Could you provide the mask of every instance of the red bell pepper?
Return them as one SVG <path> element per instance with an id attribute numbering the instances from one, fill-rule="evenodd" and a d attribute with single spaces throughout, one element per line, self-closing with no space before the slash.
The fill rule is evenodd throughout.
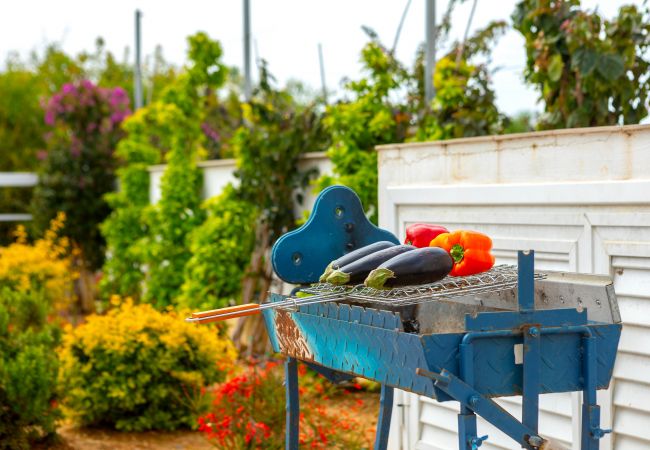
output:
<path id="1" fill-rule="evenodd" d="M 442 233 L 448 233 L 448 230 L 442 226 L 423 223 L 410 224 L 406 229 L 406 238 L 404 243 L 420 248 L 429 246 L 430 242 L 435 238 Z"/>
<path id="2" fill-rule="evenodd" d="M 461 230 L 450 233 L 440 234 L 430 242 L 431 246 L 443 248 L 449 253 L 455 263 L 450 273 L 451 276 L 466 276 L 484 272 L 492 268 L 495 262 L 495 258 L 490 252 L 492 245 L 492 241 L 487 235 L 478 232 Z"/>

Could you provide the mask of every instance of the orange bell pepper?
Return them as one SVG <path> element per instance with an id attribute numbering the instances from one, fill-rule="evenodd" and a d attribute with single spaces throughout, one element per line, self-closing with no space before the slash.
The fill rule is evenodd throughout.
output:
<path id="1" fill-rule="evenodd" d="M 462 276 L 471 275 L 487 271 L 495 264 L 495 258 L 490 252 L 492 245 L 492 240 L 485 234 L 473 231 L 460 230 L 449 233 L 443 233 L 439 235 L 431 241 L 430 246 L 442 248 L 448 252 L 454 261 L 453 267 L 450 273 L 451 276 Z"/>

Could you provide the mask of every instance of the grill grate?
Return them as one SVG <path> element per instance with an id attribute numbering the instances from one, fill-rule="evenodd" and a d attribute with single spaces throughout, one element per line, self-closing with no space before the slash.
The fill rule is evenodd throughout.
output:
<path id="1" fill-rule="evenodd" d="M 436 283 L 401 287 L 387 290 L 379 290 L 362 285 L 352 286 L 338 286 L 327 283 L 315 284 L 302 290 L 305 292 L 319 296 L 329 295 L 338 296 L 338 300 L 351 300 L 379 305 L 394 306 L 403 306 L 438 300 L 451 300 L 458 297 L 496 292 L 511 289 L 517 286 L 518 277 L 516 265 L 499 265 L 486 272 L 480 274 L 462 277 L 448 277 Z M 540 280 L 546 278 L 545 274 L 535 273 L 535 280 Z"/>

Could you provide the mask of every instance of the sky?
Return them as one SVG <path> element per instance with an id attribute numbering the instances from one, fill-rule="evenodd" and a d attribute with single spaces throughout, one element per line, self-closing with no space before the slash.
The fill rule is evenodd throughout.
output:
<path id="1" fill-rule="evenodd" d="M 225 64 L 242 67 L 243 49 L 242 0 L 182 0 L 122 0 L 102 1 L 74 0 L 0 0 L 0 61 L 5 61 L 10 52 L 15 51 L 25 58 L 33 50 L 40 51 L 49 43 L 57 41 L 66 52 L 75 54 L 83 50 L 93 51 L 96 38 L 100 36 L 105 40 L 107 48 L 121 59 L 126 47 L 133 48 L 135 8 L 142 10 L 142 52 L 145 56 L 153 53 L 156 46 L 161 45 L 166 59 L 179 66 L 185 61 L 186 36 L 202 30 L 223 43 Z M 345 77 L 354 79 L 361 75 L 359 60 L 360 51 L 368 39 L 361 29 L 362 24 L 375 29 L 384 44 L 391 46 L 407 0 L 250 0 L 254 56 L 267 60 L 271 71 L 281 84 L 290 79 L 298 79 L 315 89 L 321 86 L 317 45 L 322 43 L 327 89 L 335 95 L 341 95 L 341 80 Z M 511 30 L 497 42 L 492 56 L 493 82 L 498 107 L 508 115 L 521 111 L 541 111 L 535 90 L 524 83 L 522 74 L 525 61 L 524 40 L 516 31 Z M 412 0 L 400 37 L 396 53 L 401 62 L 412 64 L 417 47 L 424 40 L 425 26 L 424 20 L 425 0 Z M 470 31 L 483 27 L 492 20 L 508 20 L 517 0 L 478 0 L 475 14 Z M 462 38 L 472 5 L 470 0 L 456 8 L 452 21 L 451 41 Z M 604 1 L 582 0 L 585 8 L 596 8 L 607 17 L 613 17 L 621 4 L 640 4 L 641 0 L 614 0 Z M 446 8 L 447 0 L 437 0 L 438 21 Z"/>

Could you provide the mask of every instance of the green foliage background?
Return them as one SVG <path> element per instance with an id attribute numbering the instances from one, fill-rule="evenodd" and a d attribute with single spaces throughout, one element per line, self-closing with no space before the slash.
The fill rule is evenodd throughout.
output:
<path id="1" fill-rule="evenodd" d="M 648 114 L 648 96 L 650 92 L 650 81 L 647 76 L 650 65 L 646 52 L 650 46 L 650 14 L 645 4 L 640 8 L 634 5 L 622 6 L 617 16 L 611 20 L 604 19 L 597 11 L 582 10 L 580 0 L 553 1 L 549 0 L 525 0 L 518 3 L 512 16 L 513 26 L 525 37 L 527 61 L 524 74 L 526 81 L 538 88 L 545 112 L 539 123 L 539 129 L 550 129 L 570 127 L 582 127 L 637 123 Z"/>
<path id="2" fill-rule="evenodd" d="M 60 329 L 54 324 L 48 324 L 48 316 L 51 312 L 51 306 L 42 290 L 22 291 L 0 286 L 0 441 L 2 448 L 27 449 L 38 441 L 51 440 L 54 436 L 57 421 L 62 415 L 56 405 L 58 397 L 57 376 L 59 364 L 54 350 L 60 341 Z"/>

